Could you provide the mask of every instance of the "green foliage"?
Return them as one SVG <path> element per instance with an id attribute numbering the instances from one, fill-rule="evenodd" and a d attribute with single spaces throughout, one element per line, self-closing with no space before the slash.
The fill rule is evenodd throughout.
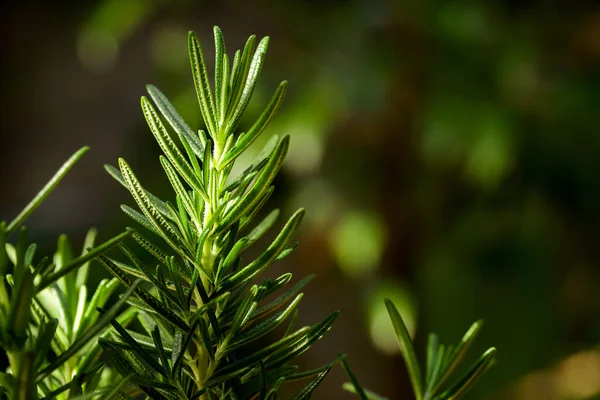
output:
<path id="1" fill-rule="evenodd" d="M 250 262 L 244 260 L 245 252 L 274 225 L 279 214 L 278 209 L 257 221 L 259 213 L 273 191 L 272 182 L 282 165 L 289 146 L 289 136 L 272 138 L 255 161 L 236 177 L 230 176 L 235 161 L 262 133 L 280 106 L 286 90 L 286 82 L 281 83 L 263 112 L 246 133 L 236 133 L 236 129 L 256 86 L 269 42 L 266 37 L 256 45 L 255 35 L 249 38 L 243 50 L 236 52 L 231 66 L 220 28 L 214 28 L 216 54 L 214 79 L 211 84 L 200 43 L 195 33 L 189 33 L 188 44 L 193 80 L 206 130 L 195 133 L 185 122 L 164 95 L 153 85 L 146 87 L 150 98 L 142 97 L 141 107 L 149 127 L 163 153 L 160 162 L 174 191 L 173 200 L 165 201 L 146 191 L 126 161 L 119 158 L 118 167 L 106 166 L 107 171 L 129 190 L 140 212 L 123 204 L 123 211 L 152 234 L 161 238 L 170 249 L 165 251 L 138 232 L 133 235 L 134 241 L 152 257 L 153 263 L 146 264 L 124 245 L 120 246 L 126 261 L 101 256 L 98 261 L 125 286 L 130 287 L 135 277 L 145 280 L 151 288 L 136 287 L 128 302 L 138 310 L 138 318 L 146 332 L 140 333 L 127 330 L 117 320 L 112 323 L 118 336 L 100 338 L 100 345 L 112 356 L 115 367 L 144 393 L 154 399 L 275 398 L 282 383 L 298 379 L 312 378 L 295 398 L 307 399 L 327 374 L 332 364 L 302 374 L 291 363 L 327 332 L 338 315 L 336 311 L 318 323 L 297 329 L 293 326 L 302 296 L 299 292 L 309 278 L 286 290 L 291 274 L 284 274 L 275 279 L 260 277 L 267 268 L 290 253 L 296 245 L 293 239 L 304 215 L 302 208 L 294 213 L 266 249 Z M 287 325 L 280 339 L 266 345 L 262 338 L 283 325 Z M 167 122 L 178 138 L 177 144 L 162 121 Z"/>
<path id="2" fill-rule="evenodd" d="M 294 212 L 266 248 L 250 261 L 244 260 L 247 251 L 277 223 L 279 209 L 257 218 L 273 191 L 273 181 L 281 167 L 289 146 L 289 136 L 271 138 L 257 158 L 237 176 L 230 176 L 236 159 L 259 137 L 279 108 L 286 91 L 287 82 L 282 82 L 255 123 L 244 134 L 235 131 L 256 86 L 268 45 L 268 37 L 257 43 L 252 35 L 242 51 L 237 51 L 230 66 L 221 31 L 215 26 L 215 76 L 211 84 L 199 39 L 190 32 L 188 44 L 192 75 L 206 131 L 193 132 L 158 88 L 148 85 L 149 99 L 142 97 L 141 106 L 146 120 L 163 153 L 159 160 L 174 191 L 174 199 L 165 202 L 145 189 L 125 160 L 118 159 L 118 167 L 106 166 L 107 172 L 129 190 L 139 210 L 123 204 L 122 210 L 150 233 L 162 239 L 168 250 L 156 245 L 132 228 L 95 247 L 96 230 L 89 230 L 80 256 L 75 255 L 66 236 L 61 235 L 53 257 L 36 257 L 36 245 L 29 242 L 26 227 L 20 227 L 88 148 L 79 149 L 62 167 L 25 209 L 10 223 L 0 222 L 0 346 L 8 357 L 9 368 L 0 374 L 0 399 L 131 399 L 141 395 L 154 399 L 277 399 L 283 383 L 296 380 L 307 381 L 292 399 L 309 399 L 336 363 L 341 362 L 351 381 L 343 387 L 364 399 L 383 400 L 381 396 L 362 388 L 343 355 L 324 366 L 300 373 L 293 360 L 307 350 L 329 330 L 338 315 L 337 311 L 311 326 L 295 327 L 303 287 L 314 277 L 308 276 L 287 288 L 293 274 L 286 273 L 274 279 L 260 277 L 273 264 L 287 256 L 298 244 L 293 240 L 305 213 L 303 209 Z M 456 347 L 439 345 L 436 334 L 429 335 L 426 368 L 422 371 L 405 324 L 392 302 L 385 300 L 417 400 L 458 399 L 494 361 L 495 349 L 490 349 L 461 377 L 450 384 L 449 379 L 482 326 L 476 321 Z M 115 277 L 103 280 L 88 294 L 88 273 L 91 260 L 96 260 Z M 127 289 L 115 302 L 109 301 L 119 282 Z M 131 238 L 145 255 L 141 258 L 123 242 Z M 119 247 L 121 259 L 105 255 L 112 247 Z M 281 338 L 265 343 L 265 336 L 279 332 Z M 100 360 L 104 352 L 112 361 L 112 369 Z M 178 137 L 177 144 L 163 123 L 164 119 Z M 18 233 L 15 242 L 8 242 L 13 233 Z"/>
<path id="3" fill-rule="evenodd" d="M 385 303 L 396 333 L 401 352 L 404 358 L 412 385 L 416 400 L 452 400 L 460 398 L 471 388 L 474 383 L 495 361 L 496 349 L 492 347 L 485 352 L 474 365 L 470 367 L 466 373 L 452 384 L 448 384 L 448 379 L 463 358 L 482 326 L 482 320 L 474 323 L 456 346 L 445 346 L 438 343 L 438 336 L 432 332 L 428 337 L 426 368 L 423 380 L 422 370 L 419 364 L 413 344 L 406 327 L 397 309 L 391 301 L 386 298 Z M 346 361 L 342 361 L 345 370 L 351 381 L 342 387 L 347 390 L 358 395 L 361 400 L 381 400 L 383 397 L 362 388 Z"/>
<path id="4" fill-rule="evenodd" d="M 123 324 L 127 324 L 136 314 L 133 308 L 121 314 L 127 300 L 137 286 L 137 282 L 101 316 L 96 307 L 109 307 L 107 301 L 116 287 L 116 280 L 102 280 L 88 302 L 87 290 L 88 268 L 91 260 L 115 245 L 131 233 L 127 232 L 93 248 L 97 231 L 92 229 L 88 232 L 81 255 L 75 256 L 65 235 L 60 236 L 56 252 L 53 257 L 36 257 L 36 244 L 29 242 L 27 229 L 21 226 L 24 221 L 41 203 L 67 172 L 88 149 L 83 147 L 67 161 L 27 207 L 11 223 L 0 222 L 0 347 L 7 353 L 9 368 L 4 372 L 0 372 L 0 398 L 20 399 L 65 398 L 85 394 L 102 394 L 117 378 L 112 370 L 106 369 L 100 359 L 102 350 L 97 341 L 98 336 L 107 335 L 106 328 L 115 317 Z M 9 242 L 10 235 L 17 232 L 16 243 Z"/>

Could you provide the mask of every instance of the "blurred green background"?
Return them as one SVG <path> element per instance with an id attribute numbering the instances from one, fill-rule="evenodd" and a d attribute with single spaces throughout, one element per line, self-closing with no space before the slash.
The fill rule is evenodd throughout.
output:
<path id="1" fill-rule="evenodd" d="M 296 277 L 318 273 L 303 299 L 301 323 L 313 322 L 337 308 L 343 312 L 330 333 L 301 359 L 304 367 L 316 366 L 344 351 L 363 385 L 392 399 L 411 398 L 408 379 L 381 299 L 391 297 L 400 308 L 422 350 L 427 332 L 434 329 L 445 343 L 458 341 L 473 320 L 484 318 L 485 326 L 474 353 L 493 345 L 499 349 L 498 363 L 467 398 L 476 399 L 589 399 L 600 394 L 600 176 L 600 6 L 591 0 L 517 1 L 362 0 L 221 2 L 149 0 L 53 1 L 4 1 L 0 7 L 0 107 L 0 218 L 11 219 L 73 151 L 86 143 L 93 149 L 27 223 L 40 246 L 50 252 L 60 232 L 81 240 L 88 227 L 97 226 L 105 239 L 132 224 L 119 210 L 119 203 L 132 203 L 127 193 L 104 172 L 102 166 L 124 156 L 151 192 L 171 196 L 157 158 L 159 152 L 140 112 L 139 99 L 147 82 L 159 86 L 194 128 L 202 127 L 187 61 L 186 31 L 195 30 L 203 42 L 208 61 L 213 59 L 212 25 L 221 26 L 231 55 L 251 33 L 272 38 L 257 92 L 242 125 L 252 123 L 281 79 L 291 81 L 284 108 L 264 135 L 291 133 L 292 146 L 270 207 L 281 207 L 287 216 L 297 207 L 306 207 L 308 215 L 299 238 L 301 246 L 274 272 L 293 271 Z M 339 389 L 345 374 L 337 367 L 316 393 L 316 398 L 353 398 Z M 98 278 L 106 274 L 96 265 Z"/>

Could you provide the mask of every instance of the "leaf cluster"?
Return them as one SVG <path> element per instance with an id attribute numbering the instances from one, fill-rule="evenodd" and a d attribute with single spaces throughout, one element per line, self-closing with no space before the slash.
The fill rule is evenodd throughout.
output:
<path id="1" fill-rule="evenodd" d="M 287 256 L 297 246 L 294 237 L 304 215 L 304 210 L 298 210 L 290 217 L 269 245 L 254 258 L 246 260 L 247 251 L 277 223 L 279 211 L 275 209 L 259 220 L 260 211 L 273 192 L 273 180 L 282 166 L 289 144 L 289 137 L 271 137 L 257 158 L 237 176 L 230 176 L 236 160 L 262 133 L 280 106 L 288 83 L 282 82 L 256 121 L 246 132 L 238 133 L 236 129 L 256 86 L 269 42 L 268 36 L 257 43 L 255 35 L 250 37 L 242 50 L 236 51 L 230 64 L 221 30 L 215 26 L 215 74 L 211 83 L 199 38 L 193 33 L 189 33 L 188 46 L 192 75 L 205 128 L 196 133 L 189 127 L 163 93 L 150 84 L 147 88 L 149 98 L 141 97 L 141 107 L 149 127 L 161 150 L 160 163 L 173 189 L 174 198 L 166 202 L 145 189 L 127 162 L 119 158 L 118 167 L 106 166 L 107 171 L 131 193 L 138 209 L 123 204 L 122 210 L 154 236 L 160 238 L 166 250 L 138 231 L 132 235 L 137 251 L 121 244 L 122 259 L 99 256 L 100 263 L 125 286 L 131 287 L 134 278 L 145 280 L 146 285 L 137 287 L 128 302 L 137 309 L 143 332 L 128 330 L 115 321 L 113 325 L 119 337 L 102 338 L 99 343 L 113 358 L 115 367 L 153 399 L 275 398 L 283 382 L 314 377 L 297 397 L 307 399 L 332 365 L 300 373 L 291 362 L 325 334 L 337 316 L 337 311 L 312 326 L 294 327 L 303 288 L 313 277 L 308 277 L 287 288 L 293 274 L 286 273 L 276 278 L 260 278 L 268 267 Z M 264 336 L 275 333 L 279 326 L 281 331 L 279 340 L 265 344 Z M 142 249 L 152 262 L 143 262 L 135 253 Z"/>
<path id="2" fill-rule="evenodd" d="M 473 364 L 464 375 L 452 383 L 448 382 L 453 373 L 463 359 L 468 349 L 478 334 L 482 326 L 481 320 L 474 323 L 465 334 L 460 342 L 456 346 L 440 344 L 438 337 L 435 333 L 431 333 L 428 338 L 425 373 L 423 373 L 416 355 L 413 343 L 398 310 L 390 300 L 386 299 L 385 303 L 395 331 L 401 352 L 404 358 L 412 385 L 416 400 L 454 400 L 462 397 L 495 361 L 496 349 L 492 347 L 482 354 L 478 361 Z M 356 394 L 363 400 L 383 400 L 383 397 L 362 388 L 347 362 L 343 359 L 342 363 L 352 383 L 343 384 L 345 389 Z"/>
<path id="3" fill-rule="evenodd" d="M 27 229 L 21 226 L 26 219 L 40 204 L 87 149 L 83 148 L 71 157 L 22 212 L 11 223 L 0 221 L 0 346 L 6 353 L 9 363 L 9 370 L 0 373 L 0 398 L 31 399 L 72 398 L 77 395 L 90 394 L 103 394 L 109 382 L 117 378 L 100 360 L 102 349 L 97 342 L 98 336 L 104 334 L 112 319 L 118 318 L 125 325 L 135 314 L 135 310 L 120 314 L 132 290 L 128 291 L 101 316 L 96 307 L 108 307 L 108 299 L 117 286 L 116 280 L 104 280 L 98 285 L 92 298 L 88 300 L 88 270 L 90 261 L 124 239 L 129 233 L 119 235 L 95 247 L 96 231 L 92 229 L 87 234 L 83 250 L 80 255 L 74 254 L 66 236 L 59 236 L 57 249 L 53 256 L 37 257 L 36 244 L 29 242 Z M 14 244 L 9 241 L 12 234 L 18 235 Z"/>

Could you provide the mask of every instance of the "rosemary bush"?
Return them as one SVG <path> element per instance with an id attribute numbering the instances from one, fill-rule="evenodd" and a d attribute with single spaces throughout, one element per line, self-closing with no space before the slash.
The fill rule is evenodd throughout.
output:
<path id="1" fill-rule="evenodd" d="M 37 257 L 35 244 L 28 241 L 27 229 L 21 226 L 28 216 L 33 212 L 73 165 L 88 149 L 83 148 L 71 157 L 27 207 L 10 223 L 0 222 L 0 347 L 7 355 L 9 366 L 6 372 L 0 372 L 0 398 L 21 399 L 67 399 L 79 394 L 103 394 L 110 396 L 111 388 L 119 379 L 114 370 L 106 368 L 100 358 L 102 350 L 97 341 L 99 336 L 107 334 L 106 328 L 114 318 L 125 324 L 135 316 L 136 311 L 132 309 L 120 314 L 126 301 L 136 288 L 137 282 L 101 316 L 95 307 L 104 307 L 118 283 L 115 279 L 102 281 L 95 289 L 92 297 L 88 302 L 87 289 L 88 265 L 91 260 L 117 243 L 130 233 L 124 233 L 92 249 L 97 232 L 92 229 L 87 234 L 82 255 L 74 257 L 66 236 L 60 236 L 56 252 L 53 257 Z M 9 242 L 10 237 L 17 232 L 16 244 Z"/>
<path id="2" fill-rule="evenodd" d="M 230 66 L 221 31 L 215 26 L 214 33 L 216 51 L 214 80 L 211 85 L 198 37 L 190 32 L 188 43 L 190 62 L 200 110 L 206 129 L 195 133 L 183 120 L 164 95 L 154 85 L 146 87 L 150 98 L 142 97 L 141 106 L 148 125 L 163 153 L 160 162 L 174 191 L 172 201 L 163 201 L 145 190 L 125 160 L 119 159 L 119 168 L 107 166 L 107 171 L 129 190 L 140 212 L 126 205 L 122 206 L 124 212 L 169 246 L 169 251 L 163 251 L 139 232 L 133 234 L 134 241 L 154 258 L 154 263 L 146 265 L 124 244 L 119 245 L 126 258 L 125 262 L 99 255 L 100 263 L 126 286 L 132 285 L 132 277 L 138 277 L 150 283 L 154 293 L 139 286 L 128 302 L 138 310 L 145 333 L 134 333 L 113 322 L 119 338 L 100 338 L 100 345 L 113 356 L 115 366 L 151 398 L 195 399 L 276 398 L 279 387 L 286 381 L 314 377 L 298 394 L 296 398 L 307 398 L 329 370 L 332 364 L 301 373 L 291 362 L 324 335 L 338 315 L 336 311 L 317 324 L 296 329 L 294 323 L 303 287 L 313 277 L 307 277 L 285 290 L 292 277 L 290 273 L 260 281 L 261 274 L 271 265 L 287 256 L 297 245 L 293 238 L 304 215 L 304 210 L 298 210 L 291 216 L 269 246 L 250 262 L 243 259 L 244 253 L 276 223 L 280 211 L 273 210 L 257 223 L 256 217 L 273 192 L 272 182 L 282 165 L 289 146 L 289 136 L 271 138 L 255 161 L 234 178 L 229 176 L 235 161 L 261 134 L 277 111 L 285 94 L 287 82 L 281 83 L 263 112 L 246 133 L 236 133 L 236 129 L 253 93 L 264 61 L 269 39 L 264 37 L 257 45 L 255 36 L 250 37 L 242 51 L 237 51 Z M 282 338 L 268 345 L 252 346 L 256 341 L 290 319 Z M 180 146 L 176 144 L 163 123 L 164 118 L 178 137 Z"/>
<path id="3" fill-rule="evenodd" d="M 163 153 L 159 161 L 174 191 L 167 202 L 145 190 L 125 160 L 118 159 L 118 168 L 106 165 L 106 170 L 130 192 L 138 209 L 125 205 L 121 207 L 146 233 L 130 229 L 94 248 L 96 230 L 89 230 L 81 256 L 74 256 L 66 236 L 60 236 L 55 256 L 37 258 L 35 245 L 28 242 L 26 228 L 19 229 L 15 245 L 8 240 L 88 148 L 76 152 L 14 221 L 0 224 L 0 345 L 9 358 L 9 368 L 0 374 L 0 399 L 103 398 L 131 399 L 145 396 L 152 399 L 277 399 L 283 383 L 303 379 L 308 381 L 292 399 L 309 399 L 335 363 L 341 362 L 352 382 L 343 386 L 363 399 L 383 398 L 361 387 L 342 354 L 330 363 L 308 371 L 298 371 L 293 360 L 307 350 L 329 330 L 337 316 L 337 311 L 311 326 L 295 327 L 303 287 L 314 277 L 310 275 L 289 286 L 293 274 L 286 273 L 274 279 L 262 277 L 265 270 L 291 253 L 298 243 L 293 240 L 305 212 L 301 209 L 295 212 L 257 257 L 246 261 L 246 251 L 276 224 L 280 212 L 274 209 L 261 219 L 257 218 L 273 191 L 272 183 L 285 158 L 289 144 L 289 136 L 272 136 L 256 159 L 237 176 L 230 176 L 236 159 L 257 139 L 280 107 L 288 83 L 282 82 L 254 124 L 243 134 L 236 130 L 256 86 L 268 45 L 268 37 L 259 42 L 251 35 L 242 51 L 237 51 L 230 64 L 221 31 L 215 26 L 215 79 L 210 79 L 197 35 L 189 33 L 188 44 L 192 75 L 205 128 L 196 133 L 186 123 L 163 94 L 154 85 L 146 87 L 150 98 L 142 97 L 141 106 L 149 127 Z M 492 363 L 495 349 L 489 349 L 464 376 L 448 386 L 448 379 L 479 330 L 481 322 L 475 323 L 456 347 L 439 345 L 437 337 L 430 334 L 425 375 L 421 371 L 410 337 L 395 306 L 386 301 L 417 400 L 455 399 L 461 396 Z M 89 264 L 94 258 L 114 276 L 88 291 L 87 281 Z M 127 288 L 115 302 L 109 300 L 119 282 Z M 265 344 L 264 336 L 279 328 L 280 339 Z M 120 255 L 109 256 L 104 252 L 118 246 Z M 157 246 L 146 235 L 161 239 Z M 133 241 L 137 249 L 131 249 L 124 241 Z M 104 365 L 104 352 L 109 356 L 109 366 Z"/>

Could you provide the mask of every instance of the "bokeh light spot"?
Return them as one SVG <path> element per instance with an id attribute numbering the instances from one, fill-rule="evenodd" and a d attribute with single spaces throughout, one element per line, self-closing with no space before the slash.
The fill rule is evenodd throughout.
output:
<path id="1" fill-rule="evenodd" d="M 386 239 L 384 226 L 378 217 L 372 213 L 368 213 L 354 210 L 344 215 L 331 232 L 329 239 L 330 245 L 340 267 L 347 275 L 357 278 L 374 271 L 378 268 Z"/>

